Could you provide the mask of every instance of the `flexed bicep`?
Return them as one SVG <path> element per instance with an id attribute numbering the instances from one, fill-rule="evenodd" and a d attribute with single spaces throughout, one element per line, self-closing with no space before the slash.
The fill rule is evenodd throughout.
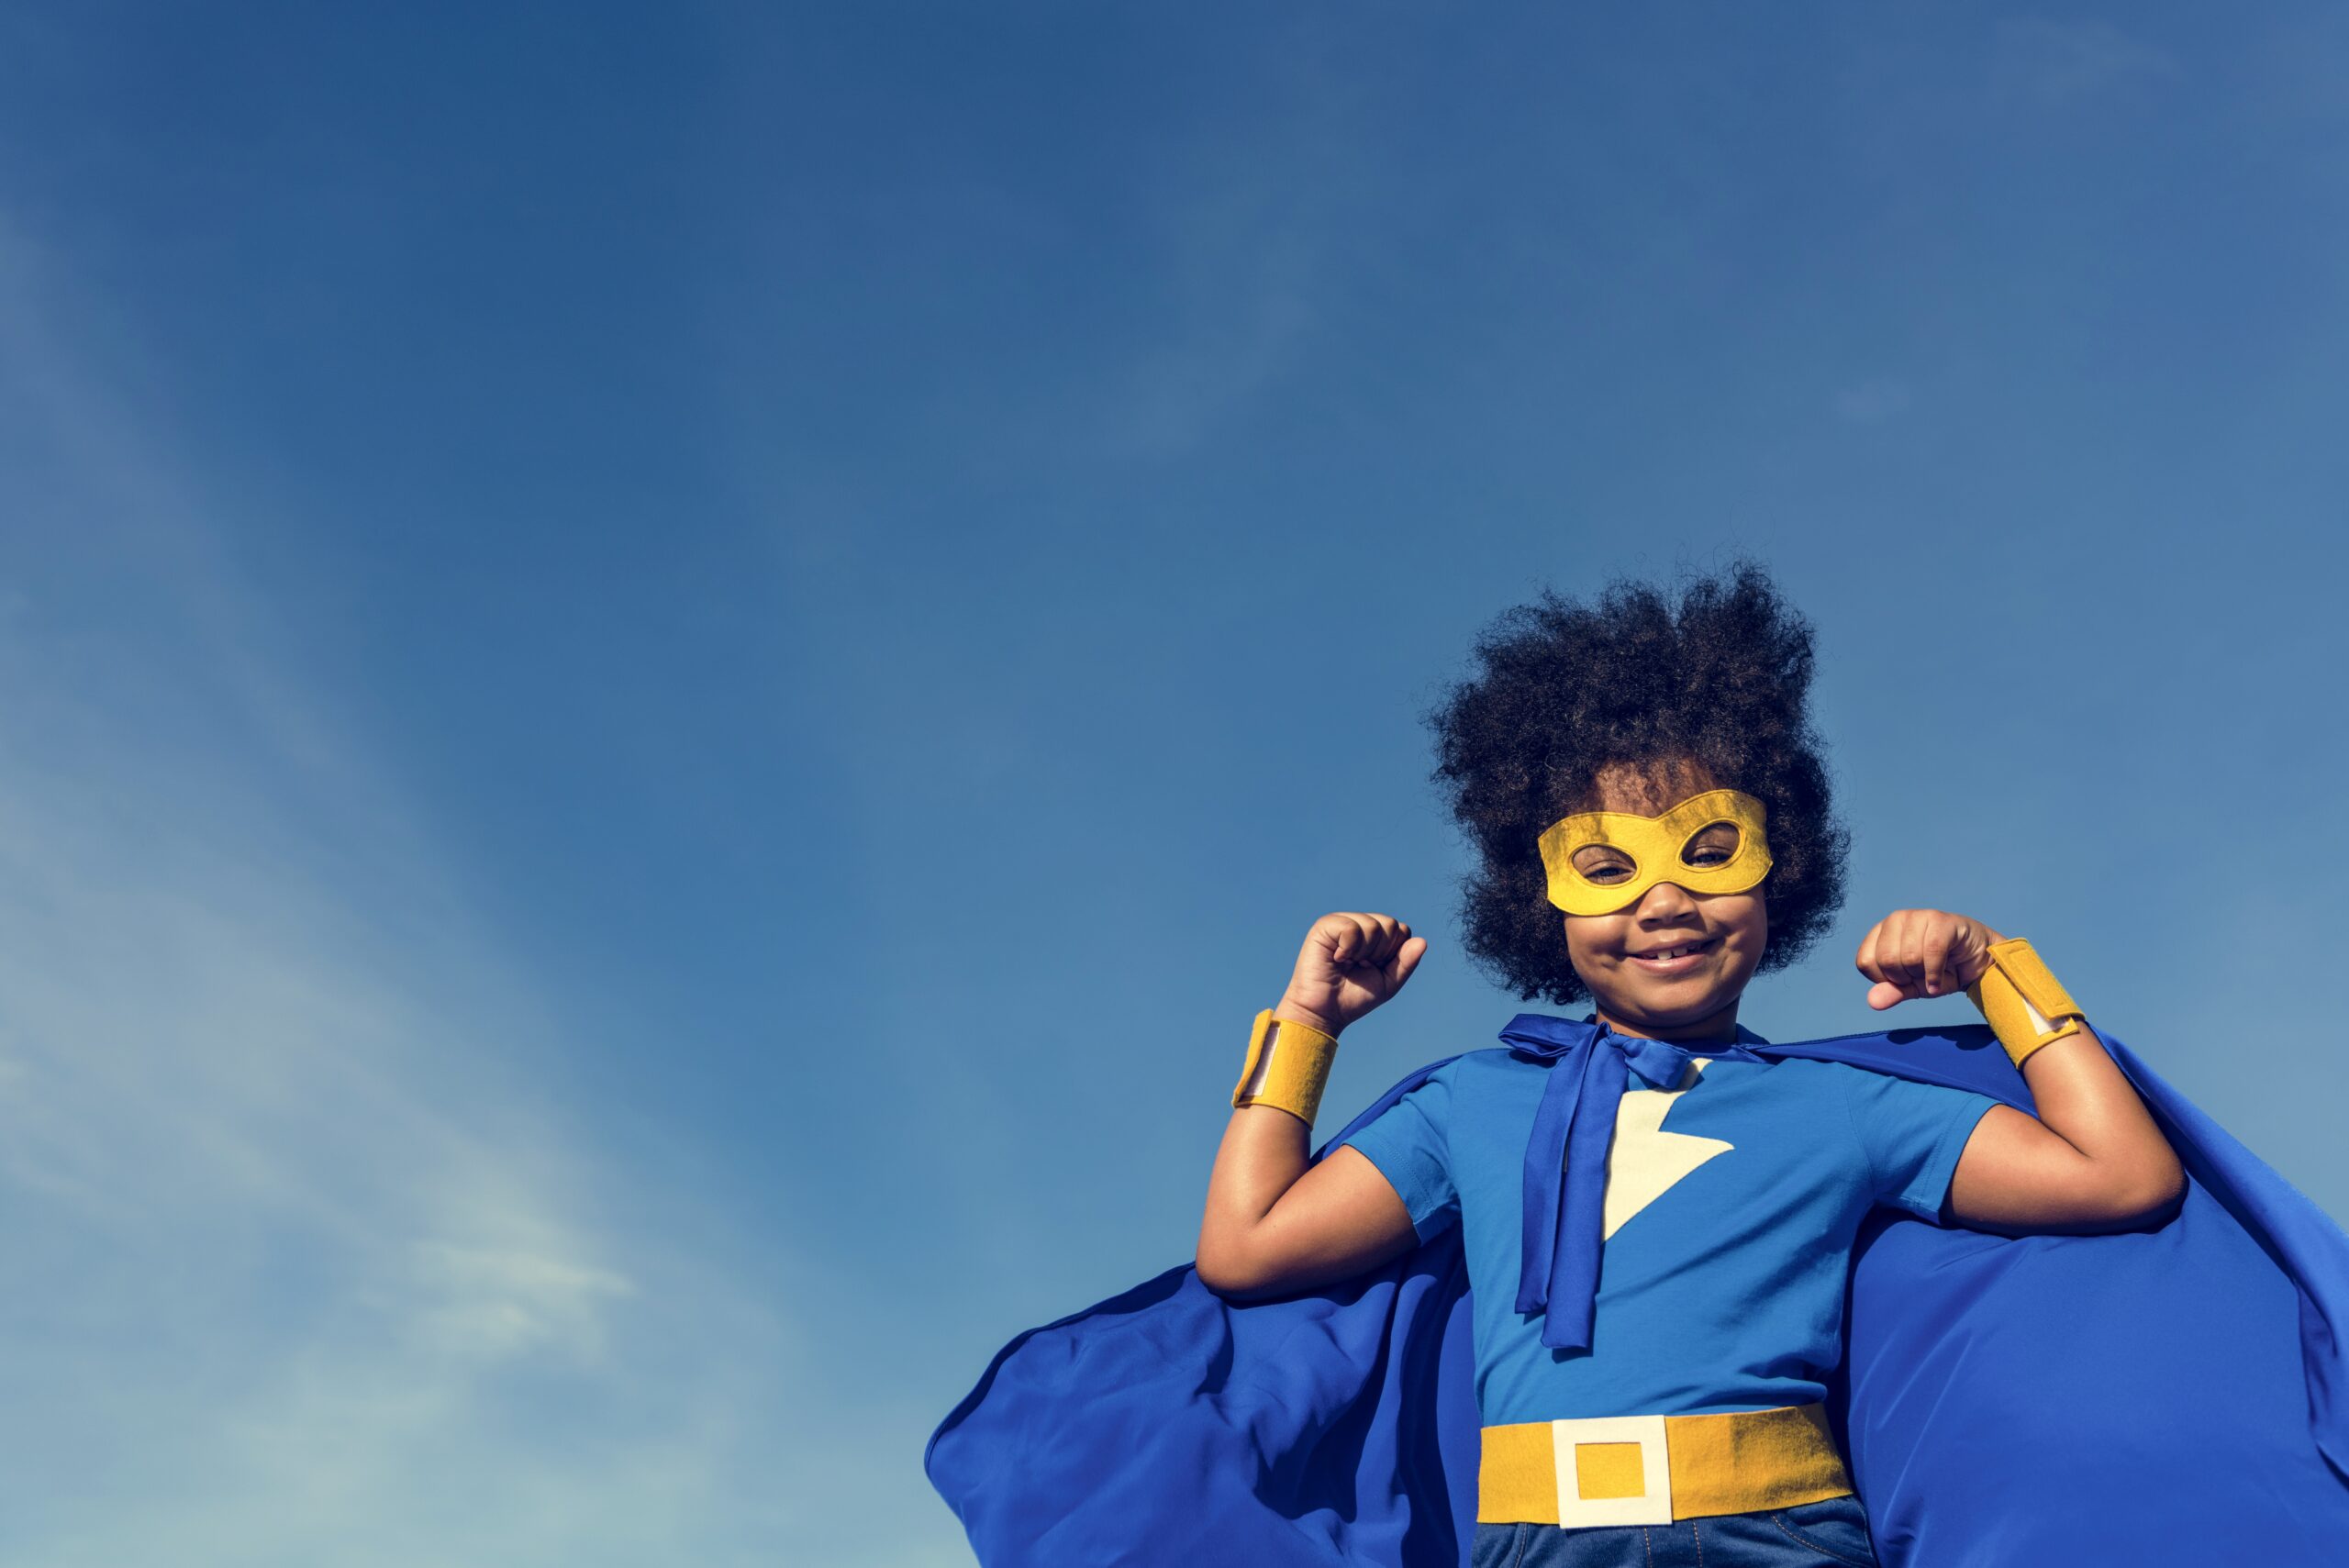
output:
<path id="1" fill-rule="evenodd" d="M 2040 1119 L 2008 1106 L 1996 1106 L 1981 1117 L 1966 1144 L 1951 1179 L 1948 1206 L 1952 1218 L 1975 1228 L 2013 1233 L 2042 1231 L 2096 1232 L 2135 1228 L 2162 1216 L 2183 1192 L 2183 1175 L 2165 1142 L 2143 1152 L 2131 1147 L 2101 1160 L 2086 1153 Z"/>
<path id="2" fill-rule="evenodd" d="M 1352 1277 L 1397 1257 L 1416 1244 L 1416 1231 L 1402 1198 L 1375 1164 L 1353 1148 L 1342 1145 L 1300 1175 L 1264 1214 L 1252 1221 L 1238 1214 L 1219 1215 L 1212 1202 L 1202 1230 L 1197 1267 L 1203 1282 L 1220 1294 L 1237 1298 L 1282 1295 Z"/>

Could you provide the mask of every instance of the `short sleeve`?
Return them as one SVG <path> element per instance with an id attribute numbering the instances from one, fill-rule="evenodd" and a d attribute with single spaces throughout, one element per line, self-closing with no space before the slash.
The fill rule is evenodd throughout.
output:
<path id="1" fill-rule="evenodd" d="M 1372 1162 L 1403 1201 L 1417 1236 L 1423 1241 L 1456 1221 L 1460 1208 L 1446 1142 L 1453 1084 L 1441 1068 L 1397 1099 L 1375 1119 L 1342 1140 Z"/>
<path id="2" fill-rule="evenodd" d="M 1911 1081 L 1854 1067 L 1846 1075 L 1854 1129 L 1869 1170 L 1877 1202 L 1939 1223 L 1943 1203 L 1960 1157 L 1977 1121 L 1998 1102 L 1978 1093 Z"/>

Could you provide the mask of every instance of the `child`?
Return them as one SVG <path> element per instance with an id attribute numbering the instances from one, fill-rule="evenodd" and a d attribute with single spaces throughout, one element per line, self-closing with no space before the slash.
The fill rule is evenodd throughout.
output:
<path id="1" fill-rule="evenodd" d="M 1787 964 L 1824 930 L 1840 899 L 1843 844 L 1805 707 L 1810 635 L 1756 569 L 1688 590 L 1675 612 L 1653 589 L 1620 585 L 1592 609 L 1550 598 L 1506 617 L 1481 644 L 1482 677 L 1456 689 L 1433 718 L 1453 808 L 1483 857 L 1465 896 L 1468 951 L 1520 995 L 1595 1007 L 1589 1038 L 1529 1040 L 1449 1062 L 1309 1169 L 1307 1139 L 1319 1071 L 1341 1029 L 1395 996 L 1428 945 L 1386 914 L 1330 914 L 1316 921 L 1260 1036 L 1212 1173 L 1196 1266 L 1208 1286 L 1235 1299 L 1293 1293 L 1375 1269 L 1448 1226 L 1460 1226 L 1469 1270 L 1484 1457 L 1474 1564 L 1801 1564 L 1874 1562 L 1865 1518 L 1820 1409 L 1837 1363 L 1850 1256 L 1871 1206 L 1997 1229 L 2131 1228 L 2163 1215 L 2183 1193 L 2181 1166 L 2128 1081 L 2085 1024 L 2009 1039 L 2039 1109 L 2037 1118 L 1976 1093 L 1887 1076 L 1839 1062 L 1763 1059 L 1738 1023 L 1742 991 L 1757 972 Z M 1909 908 L 1876 923 L 1856 955 L 1875 1007 L 2002 981 L 2001 959 L 2029 985 L 2043 973 L 1981 920 Z M 1662 1432 L 1669 1455 L 1634 1446 Z"/>
<path id="2" fill-rule="evenodd" d="M 1196 1261 L 1010 1341 L 931 1438 L 924 1465 L 987 1567 L 1608 1565 L 2328 1562 L 2349 1536 L 2349 1237 L 2110 1037 L 2099 1037 L 2027 947 L 1973 917 L 1912 908 L 1877 921 L 1856 953 L 1874 1007 L 1965 988 L 1992 1024 L 1775 1045 L 1740 1026 L 1745 984 L 1810 946 L 1840 904 L 1844 845 L 1806 711 L 1810 633 L 1759 571 L 1742 567 L 1671 601 L 1631 584 L 1586 606 L 1550 597 L 1504 616 L 1478 646 L 1481 671 L 1432 714 L 1442 782 L 1479 859 L 1465 884 L 1464 946 L 1509 990 L 1589 1015 L 1518 1014 L 1495 1049 L 1444 1059 L 1405 1078 L 1308 1162 L 1308 1132 L 1340 1031 L 1400 990 L 1428 945 L 1389 916 L 1333 913 L 1313 923 L 1280 1004 L 1259 1014 L 1213 1175 Z"/>

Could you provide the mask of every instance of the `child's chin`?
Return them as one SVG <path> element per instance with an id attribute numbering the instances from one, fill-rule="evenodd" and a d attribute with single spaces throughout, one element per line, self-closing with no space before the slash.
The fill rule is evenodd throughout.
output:
<path id="1" fill-rule="evenodd" d="M 1628 999 L 1645 1020 L 1660 1027 L 1680 1026 L 1710 1017 L 1736 1000 L 1736 989 L 1721 984 L 1716 975 L 1696 974 L 1687 976 L 1658 978 L 1642 977 Z"/>

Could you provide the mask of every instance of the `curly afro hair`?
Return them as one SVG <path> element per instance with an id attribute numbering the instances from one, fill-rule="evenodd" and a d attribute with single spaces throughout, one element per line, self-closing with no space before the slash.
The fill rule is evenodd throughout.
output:
<path id="1" fill-rule="evenodd" d="M 1474 649 L 1481 673 L 1451 687 L 1424 718 L 1436 736 L 1439 762 L 1432 775 L 1481 861 L 1462 881 L 1464 943 L 1473 961 L 1522 999 L 1570 1005 L 1589 995 L 1569 962 L 1559 911 L 1548 902 L 1538 836 L 1560 817 L 1595 806 L 1595 777 L 1608 762 L 1646 764 L 1680 773 L 1691 759 L 1720 787 L 1737 788 L 1764 802 L 1773 867 L 1764 886 L 1770 931 L 1763 972 L 1791 963 L 1826 930 L 1842 901 L 1848 835 L 1833 814 L 1823 750 L 1806 711 L 1813 662 L 1812 628 L 1758 565 L 1739 562 L 1721 575 L 1690 581 L 1675 605 L 1653 584 L 1614 582 L 1589 606 L 1544 590 L 1539 602 L 1507 610 L 1486 628 Z"/>

